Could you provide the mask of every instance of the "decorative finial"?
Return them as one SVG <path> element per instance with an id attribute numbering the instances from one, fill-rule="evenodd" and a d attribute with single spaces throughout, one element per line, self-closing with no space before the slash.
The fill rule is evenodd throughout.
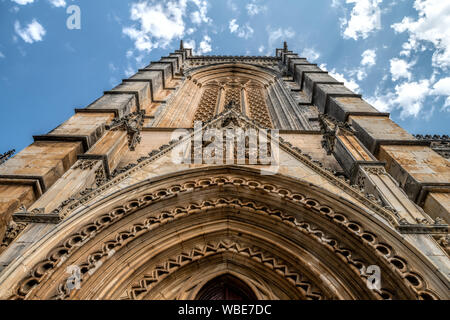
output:
<path id="1" fill-rule="evenodd" d="M 180 41 L 180 50 L 184 50 L 184 44 L 182 38 Z"/>
<path id="2" fill-rule="evenodd" d="M 287 52 L 288 50 L 287 42 L 285 40 L 284 42 L 284 52 Z"/>
<path id="3" fill-rule="evenodd" d="M 8 160 L 8 159 L 12 157 L 12 156 L 15 152 L 15 149 L 13 149 L 3 154 L 0 154 L 0 164 L 2 164 Z"/>

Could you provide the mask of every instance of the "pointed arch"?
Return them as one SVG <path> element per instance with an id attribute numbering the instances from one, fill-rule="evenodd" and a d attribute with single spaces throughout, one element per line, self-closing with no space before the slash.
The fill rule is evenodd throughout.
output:
<path id="1" fill-rule="evenodd" d="M 183 112 L 183 123 L 177 125 L 181 127 L 191 127 L 194 120 L 206 121 L 222 111 L 227 102 L 234 101 L 239 111 L 256 120 L 262 119 L 260 124 L 265 127 L 283 129 L 311 129 L 308 120 L 299 108 L 281 79 L 281 74 L 273 69 L 244 62 L 225 62 L 206 65 L 190 69 L 186 73 L 186 79 L 183 88 L 179 90 L 170 107 L 155 121 L 155 125 L 176 126 L 171 121 L 174 112 Z M 196 93 L 192 93 L 193 89 Z"/>
<path id="2" fill-rule="evenodd" d="M 78 211 L 38 243 L 39 251 L 26 254 L 30 261 L 39 261 L 32 266 L 30 276 L 24 276 L 9 298 L 24 299 L 44 298 L 101 299 L 139 299 L 148 297 L 157 298 L 156 292 L 180 292 L 181 296 L 169 298 L 185 298 L 206 280 L 198 277 L 211 271 L 205 267 L 215 266 L 222 272 L 233 272 L 244 275 L 261 293 L 258 298 L 309 299 L 406 299 L 445 297 L 448 286 L 417 251 L 412 248 L 389 226 L 355 205 L 319 188 L 282 175 L 262 176 L 255 169 L 229 166 L 189 170 L 137 183 Z M 67 290 L 67 266 L 79 265 L 83 278 L 80 290 Z M 371 290 L 367 285 L 367 268 L 375 264 L 381 269 L 382 283 L 380 290 Z M 17 270 L 10 277 L 18 277 L 21 271 Z M 196 287 L 186 288 L 186 283 L 194 283 Z M 57 243 L 49 238 L 64 239 Z M 262 273 L 266 279 L 261 283 Z"/>

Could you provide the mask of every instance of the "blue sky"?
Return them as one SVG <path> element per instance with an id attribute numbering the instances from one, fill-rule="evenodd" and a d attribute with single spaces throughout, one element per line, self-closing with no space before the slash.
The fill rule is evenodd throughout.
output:
<path id="1" fill-rule="evenodd" d="M 237 55 L 273 55 L 276 47 L 281 47 L 284 40 L 288 42 L 289 48 L 325 69 L 382 111 L 389 111 L 394 120 L 410 132 L 421 133 L 450 134 L 450 1 L 444 0 L 302 0 L 253 0 L 244 2 L 239 0 L 208 1 L 200 0 L 144 1 L 102 0 L 0 0 L 0 153 L 13 148 L 19 151 L 32 142 L 32 135 L 45 134 L 73 115 L 73 109 L 84 107 L 142 67 L 177 49 L 181 38 L 198 54 Z M 74 11 L 66 12 L 73 5 L 80 7 L 80 29 L 68 29 L 67 20 Z"/>

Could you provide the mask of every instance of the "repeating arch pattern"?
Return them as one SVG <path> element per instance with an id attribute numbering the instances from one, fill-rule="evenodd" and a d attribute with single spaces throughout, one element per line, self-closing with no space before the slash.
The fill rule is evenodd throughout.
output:
<path id="1" fill-rule="evenodd" d="M 155 267 L 150 274 L 145 275 L 128 289 L 127 296 L 132 299 L 138 299 L 146 294 L 159 281 L 182 266 L 200 259 L 206 256 L 215 254 L 219 252 L 228 251 L 233 252 L 248 257 L 261 263 L 270 269 L 280 274 L 300 291 L 303 296 L 310 300 L 319 300 L 324 298 L 323 293 L 307 279 L 297 272 L 292 270 L 292 266 L 288 266 L 286 262 L 276 258 L 264 252 L 255 246 L 251 247 L 227 240 L 223 240 L 215 243 L 208 243 L 203 246 L 194 248 L 187 252 L 183 252 L 179 255 Z"/>
<path id="2" fill-rule="evenodd" d="M 359 223 L 349 220 L 345 214 L 335 212 L 330 206 L 322 205 L 319 201 L 270 183 L 263 183 L 250 179 L 237 176 L 215 176 L 193 180 L 159 189 L 130 201 L 106 214 L 102 215 L 80 229 L 80 231 L 66 238 L 62 245 L 52 250 L 47 259 L 38 264 L 33 268 L 30 276 L 22 280 L 11 298 L 19 299 L 28 298 L 39 285 L 51 276 L 52 272 L 66 259 L 85 243 L 94 238 L 97 233 L 126 216 L 142 208 L 163 200 L 171 198 L 178 194 L 193 192 L 197 190 L 217 186 L 232 185 L 273 195 L 303 207 L 332 221 L 339 227 L 354 237 L 359 239 L 365 248 L 370 250 L 395 272 L 407 287 L 411 289 L 419 298 L 428 299 L 438 299 L 436 295 L 428 289 L 424 277 L 411 269 L 406 259 L 396 254 L 392 246 L 380 240 L 374 232 L 367 230 Z M 341 247 L 338 241 L 327 236 L 326 232 L 304 221 L 299 221 L 294 217 L 278 209 L 270 209 L 266 205 L 257 203 L 253 201 L 243 201 L 239 199 L 231 199 L 221 198 L 214 201 L 207 201 L 200 203 L 192 203 L 186 208 L 176 208 L 170 212 L 163 211 L 157 217 L 149 217 L 147 221 L 131 226 L 128 231 L 123 231 L 115 236 L 115 240 L 105 242 L 101 251 L 91 253 L 81 271 L 85 273 L 95 266 L 96 262 L 107 257 L 109 251 L 115 248 L 151 226 L 167 223 L 183 215 L 200 212 L 204 209 L 224 206 L 240 208 L 244 207 L 249 211 L 270 216 L 308 235 L 316 240 L 349 264 L 356 274 L 363 277 L 364 263 L 359 260 L 352 258 L 353 253 L 348 249 Z M 382 298 L 391 298 L 391 292 L 383 291 L 379 293 Z"/>

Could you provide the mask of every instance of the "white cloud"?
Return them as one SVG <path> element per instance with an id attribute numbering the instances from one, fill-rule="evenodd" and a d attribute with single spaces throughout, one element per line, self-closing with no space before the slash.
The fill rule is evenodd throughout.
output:
<path id="1" fill-rule="evenodd" d="M 135 43 L 135 48 L 139 51 L 145 51 L 149 52 L 155 48 L 166 48 L 173 39 L 178 39 L 185 35 L 185 23 L 184 19 L 187 14 L 187 3 L 191 2 L 196 5 L 197 10 L 192 12 L 190 16 L 193 23 L 199 24 L 211 22 L 211 19 L 206 16 L 207 12 L 207 2 L 203 0 L 177 0 L 163 3 L 165 4 L 155 4 L 148 1 L 133 3 L 131 7 L 130 18 L 138 24 L 133 26 L 123 28 L 123 33 L 131 38 Z"/>
<path id="2" fill-rule="evenodd" d="M 211 46 L 211 39 L 209 36 L 205 35 L 199 45 L 199 49 L 197 52 L 197 54 L 204 54 L 212 51 Z"/>
<path id="3" fill-rule="evenodd" d="M 329 74 L 337 80 L 344 83 L 345 86 L 351 90 L 357 93 L 360 91 L 360 87 L 359 86 L 354 79 L 347 80 L 343 74 L 339 73 L 334 69 L 330 71 Z"/>
<path id="4" fill-rule="evenodd" d="M 331 7 L 336 8 L 338 8 L 342 6 L 341 1 L 342 0 L 332 0 Z"/>
<path id="5" fill-rule="evenodd" d="M 363 68 L 359 68 L 357 69 L 356 69 L 354 73 L 356 74 L 356 79 L 357 77 L 358 81 L 360 81 L 364 80 L 364 79 L 367 75 L 367 73 L 365 69 Z"/>
<path id="6" fill-rule="evenodd" d="M 110 62 L 108 66 L 110 70 L 110 71 L 114 72 L 118 69 L 117 68 L 111 61 L 111 64 Z"/>
<path id="7" fill-rule="evenodd" d="M 190 48 L 194 52 L 196 47 L 196 43 L 195 40 L 189 39 L 185 40 L 184 41 L 184 47 L 186 48 Z"/>
<path id="8" fill-rule="evenodd" d="M 236 23 L 236 19 L 232 19 L 229 23 L 229 29 L 231 33 L 236 33 L 238 37 L 242 38 L 247 39 L 252 36 L 254 32 L 253 27 L 252 29 L 248 23 L 244 24 L 246 25 L 240 26 Z"/>
<path id="9" fill-rule="evenodd" d="M 400 109 L 400 118 L 424 116 L 429 118 L 434 110 L 434 105 L 426 110 L 426 113 L 422 112 L 428 104 L 425 104 L 427 97 L 433 96 L 437 96 L 434 102 L 435 104 L 440 95 L 446 97 L 442 110 L 444 110 L 450 106 L 450 77 L 446 77 L 441 79 L 432 85 L 432 80 L 425 79 L 415 82 L 405 82 L 395 87 L 393 92 L 380 93 L 378 89 L 374 97 L 370 97 L 366 100 L 380 111 L 384 112 L 391 111 L 395 109 Z"/>
<path id="10" fill-rule="evenodd" d="M 404 119 L 408 117 L 417 117 L 423 109 L 425 100 L 432 93 L 432 89 L 430 87 L 430 82 L 427 78 L 416 82 L 405 82 L 394 87 L 394 92 L 388 92 L 381 94 L 377 90 L 375 97 L 371 97 L 366 100 L 380 111 L 384 112 L 388 112 L 396 109 L 400 109 L 400 118 Z"/>
<path id="11" fill-rule="evenodd" d="M 378 92 L 377 91 L 375 97 L 368 97 L 366 100 L 378 110 L 378 111 L 383 112 L 387 112 L 391 111 L 392 107 L 392 99 L 394 98 L 392 93 L 384 94 L 382 95 Z"/>
<path id="12" fill-rule="evenodd" d="M 360 66 L 350 70 L 345 70 L 346 73 L 351 77 L 355 77 L 359 81 L 363 81 L 367 76 L 368 70 L 376 64 L 376 51 L 372 49 L 367 49 L 361 54 L 362 60 L 361 58 Z M 349 82 L 352 84 L 349 84 L 357 89 L 357 85 L 356 81 L 351 79 Z"/>
<path id="13" fill-rule="evenodd" d="M 50 3 L 55 7 L 65 7 L 66 5 L 66 4 L 65 0 L 49 0 Z"/>
<path id="14" fill-rule="evenodd" d="M 246 7 L 248 15 L 253 16 L 263 12 L 267 11 L 267 6 L 258 4 L 259 1 L 255 0 L 252 0 L 251 3 L 247 4 Z"/>
<path id="15" fill-rule="evenodd" d="M 392 28 L 397 32 L 409 32 L 409 39 L 403 46 L 402 54 L 409 55 L 412 51 L 425 50 L 420 44 L 423 42 L 431 42 L 435 48 L 433 55 L 433 66 L 445 69 L 450 68 L 450 2 L 439 0 L 415 0 L 414 7 L 418 12 L 419 18 L 415 20 L 409 17 L 404 17 L 401 23 L 392 24 Z"/>
<path id="16" fill-rule="evenodd" d="M 184 41 L 184 47 L 187 48 L 191 48 L 193 52 L 194 55 L 202 55 L 204 54 L 212 51 L 211 42 L 211 38 L 207 35 L 205 35 L 202 40 L 199 44 L 199 48 L 197 49 L 196 41 L 191 39 L 188 39 Z"/>
<path id="17" fill-rule="evenodd" d="M 315 50 L 316 49 L 310 48 L 306 48 L 299 54 L 302 56 L 307 58 L 308 60 L 313 61 L 317 60 L 320 56 L 320 53 Z"/>
<path id="18" fill-rule="evenodd" d="M 27 43 L 31 43 L 39 41 L 42 41 L 44 36 L 45 36 L 46 32 L 45 28 L 35 19 L 34 18 L 30 24 L 29 24 L 24 28 L 22 28 L 19 21 L 16 21 L 14 26 L 15 28 L 15 32 Z"/>
<path id="19" fill-rule="evenodd" d="M 433 66 L 445 69 L 450 68 L 450 1 L 436 0 L 415 0 L 414 7 L 418 12 L 418 20 L 408 17 L 404 17 L 400 23 L 393 24 L 392 27 L 397 33 L 409 32 L 409 40 L 403 46 L 404 50 L 402 52 L 403 55 L 409 55 L 411 51 L 424 50 L 424 46 L 421 46 L 421 42 L 431 42 L 435 48 L 432 59 Z"/>
<path id="20" fill-rule="evenodd" d="M 282 42 L 288 40 L 286 39 L 292 38 L 295 36 L 295 32 L 290 28 L 284 29 L 280 28 L 276 29 L 271 29 L 269 25 L 266 29 L 268 33 L 269 37 L 268 38 L 268 44 L 269 50 L 273 50 L 276 46 L 280 47 L 282 46 Z"/>
<path id="21" fill-rule="evenodd" d="M 26 5 L 30 3 L 32 3 L 35 1 L 33 0 L 11 0 L 14 2 L 20 5 Z"/>
<path id="22" fill-rule="evenodd" d="M 397 81 L 397 80 L 402 78 L 406 78 L 411 81 L 412 74 L 409 70 L 414 64 L 414 62 L 409 63 L 404 60 L 396 58 L 394 58 L 390 60 L 390 70 L 392 78 L 393 81 Z"/>
<path id="23" fill-rule="evenodd" d="M 450 77 L 446 77 L 441 79 L 433 85 L 432 95 L 440 95 L 447 96 L 443 108 L 444 110 L 446 107 L 450 107 Z"/>
<path id="24" fill-rule="evenodd" d="M 328 71 L 329 75 L 333 77 L 338 81 L 343 82 L 346 87 L 353 91 L 357 93 L 361 90 L 359 86 L 354 79 L 350 78 L 350 80 L 347 80 L 345 76 L 341 73 L 337 72 L 334 68 L 330 71 L 327 70 L 327 68 L 326 64 L 322 64 L 319 66 L 323 71 Z"/>
<path id="25" fill-rule="evenodd" d="M 65 7 L 66 5 L 66 4 L 65 0 L 47 0 L 53 5 L 51 6 L 58 7 Z M 34 0 L 11 0 L 11 1 L 16 3 L 20 5 L 25 5 L 30 4 L 34 2 Z"/>
<path id="26" fill-rule="evenodd" d="M 128 66 L 127 69 L 124 70 L 124 73 L 127 78 L 128 78 L 134 75 L 135 74 L 135 70 L 130 66 Z"/>
<path id="27" fill-rule="evenodd" d="M 0 50 L 0 58 L 5 58 L 5 56 Z"/>
<path id="28" fill-rule="evenodd" d="M 207 1 L 196 0 L 192 0 L 196 5 L 198 9 L 198 10 L 191 13 L 191 21 L 196 24 L 207 23 L 211 22 L 211 20 L 207 15 L 207 8 L 208 4 Z"/>
<path id="29" fill-rule="evenodd" d="M 240 26 L 236 23 L 236 19 L 232 19 L 231 21 L 230 19 L 229 25 L 229 29 L 231 33 L 233 33 L 237 31 L 239 27 Z"/>
<path id="30" fill-rule="evenodd" d="M 431 93 L 430 86 L 430 81 L 426 79 L 415 82 L 408 82 L 395 86 L 395 93 L 396 97 L 393 101 L 393 103 L 398 105 L 401 110 L 400 117 L 405 118 L 409 116 L 417 117 L 423 106 L 424 100 Z"/>
<path id="31" fill-rule="evenodd" d="M 360 38 L 365 39 L 369 36 L 369 34 L 381 28 L 381 12 L 379 5 L 383 0 L 346 0 L 346 3 L 355 3 L 350 16 L 350 20 L 344 19 L 343 18 L 341 27 L 345 27 L 345 30 L 343 32 L 343 37 L 347 39 L 350 38 L 357 40 Z"/>
<path id="32" fill-rule="evenodd" d="M 447 78 L 443 78 L 436 82 L 433 86 L 433 94 L 440 95 L 445 95 L 450 96 L 450 77 L 445 77 Z"/>
<path id="33" fill-rule="evenodd" d="M 265 47 L 266 46 L 262 45 L 258 48 L 258 52 L 260 53 L 264 53 L 263 52 L 265 48 Z"/>
<path id="34" fill-rule="evenodd" d="M 232 11 L 236 13 L 239 12 L 239 9 L 237 4 L 232 0 L 227 0 L 227 5 Z"/>
<path id="35" fill-rule="evenodd" d="M 375 50 L 368 49 L 363 52 L 361 56 L 362 56 L 361 65 L 364 66 L 370 67 L 375 65 L 376 63 L 376 54 Z"/>
<path id="36" fill-rule="evenodd" d="M 183 18 L 186 8 L 186 2 L 181 2 L 177 3 L 171 2 L 164 7 L 160 4 L 156 5 L 150 5 L 146 2 L 142 2 L 132 4 L 131 11 L 131 19 L 140 23 L 140 30 L 133 27 L 127 27 L 123 29 L 124 34 L 128 35 L 131 39 L 135 40 L 135 47 L 140 51 L 150 51 L 154 48 L 165 47 L 169 44 L 172 39 L 181 37 L 184 32 L 184 23 Z"/>

